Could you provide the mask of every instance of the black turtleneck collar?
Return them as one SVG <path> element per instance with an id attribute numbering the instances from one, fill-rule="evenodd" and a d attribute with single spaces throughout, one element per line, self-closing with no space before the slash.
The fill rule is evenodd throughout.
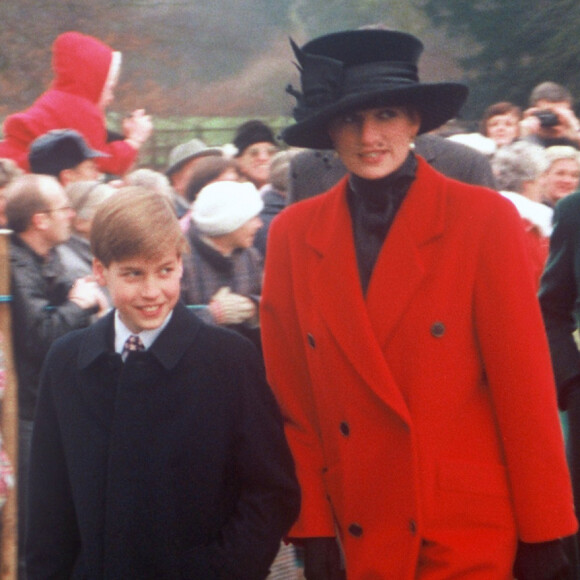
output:
<path id="1" fill-rule="evenodd" d="M 368 204 L 368 209 L 375 210 L 384 209 L 388 202 L 388 196 L 394 196 L 402 199 L 408 190 L 416 175 L 417 161 L 413 153 L 409 151 L 409 154 L 401 166 L 393 172 L 382 178 L 373 180 L 363 178 L 352 173 L 349 178 L 349 189 L 352 193 L 351 197 L 360 198 L 360 202 L 366 205 Z"/>
<path id="2" fill-rule="evenodd" d="M 353 174 L 349 178 L 349 185 L 347 193 L 347 200 L 351 216 L 357 261 L 363 292 L 366 293 L 369 281 L 381 248 L 401 204 L 416 175 L 417 165 L 417 159 L 411 151 L 407 158 L 399 168 L 382 179 L 371 180 L 365 179 Z"/>

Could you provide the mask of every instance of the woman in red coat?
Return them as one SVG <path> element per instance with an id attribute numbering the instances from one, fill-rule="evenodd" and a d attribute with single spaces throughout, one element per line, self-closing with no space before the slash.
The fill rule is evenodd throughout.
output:
<path id="1" fill-rule="evenodd" d="M 107 132 L 104 110 L 112 101 L 120 70 L 121 55 L 96 38 L 72 31 L 61 34 L 55 41 L 52 48 L 53 54 L 52 62 L 55 76 L 50 88 L 35 101 L 30 108 L 7 117 L 3 126 L 4 140 L 0 142 L 0 157 L 13 159 L 23 170 L 29 170 L 28 159 L 29 146 L 36 138 L 53 129 L 74 129 L 81 133 L 91 148 L 104 152 L 108 155 L 97 160 L 101 172 L 120 175 L 128 171 L 134 163 L 139 149 L 149 136 L 152 130 L 151 119 L 141 110 L 135 111 L 124 123 L 124 139 L 107 142 Z"/>
<path id="2" fill-rule="evenodd" d="M 328 192 L 289 207 L 272 223 L 262 304 L 263 345 L 269 380 L 286 418 L 286 433 L 294 455 L 302 491 L 302 510 L 290 536 L 305 547 L 305 578 L 313 580 L 344 578 L 351 580 L 440 580 L 452 578 L 504 580 L 556 579 L 568 566 L 559 538 L 573 534 L 577 526 L 557 413 L 549 353 L 528 263 L 520 218 L 512 204 L 495 192 L 445 178 L 412 152 L 411 143 L 417 134 L 430 131 L 456 115 L 467 95 L 467 88 L 455 83 L 420 84 L 416 66 L 423 45 L 413 36 L 392 31 L 367 29 L 326 35 L 294 49 L 301 73 L 302 93 L 290 89 L 297 98 L 296 124 L 286 129 L 283 137 L 289 145 L 334 149 L 351 173 Z"/>

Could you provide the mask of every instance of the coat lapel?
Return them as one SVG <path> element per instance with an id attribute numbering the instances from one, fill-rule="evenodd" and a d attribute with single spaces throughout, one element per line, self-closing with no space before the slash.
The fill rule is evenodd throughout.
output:
<path id="1" fill-rule="evenodd" d="M 307 235 L 306 242 L 315 255 L 309 273 L 308 286 L 311 290 L 314 306 L 323 318 L 339 348 L 362 379 L 380 397 L 406 422 L 410 420 L 408 410 L 403 398 L 392 377 L 371 325 L 359 281 L 350 217 L 346 201 L 346 178 L 327 194 Z"/>
<path id="2" fill-rule="evenodd" d="M 444 222 L 443 179 L 420 158 L 417 178 L 409 191 L 382 249 L 370 282 L 366 300 L 363 296 L 358 274 L 350 216 L 346 200 L 347 179 L 343 180 L 327 194 L 307 235 L 307 243 L 315 254 L 309 282 L 315 306 L 324 319 L 339 347 L 360 376 L 378 395 L 406 421 L 410 421 L 408 409 L 385 359 L 382 349 L 423 279 L 427 270 L 425 247 L 442 233 Z"/>

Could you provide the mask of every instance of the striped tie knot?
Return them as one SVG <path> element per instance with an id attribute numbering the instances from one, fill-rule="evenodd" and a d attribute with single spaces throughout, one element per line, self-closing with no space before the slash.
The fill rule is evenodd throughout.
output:
<path id="1" fill-rule="evenodd" d="M 145 347 L 139 336 L 135 335 L 131 335 L 125 342 L 123 350 L 123 354 L 127 354 L 131 352 L 144 351 Z"/>

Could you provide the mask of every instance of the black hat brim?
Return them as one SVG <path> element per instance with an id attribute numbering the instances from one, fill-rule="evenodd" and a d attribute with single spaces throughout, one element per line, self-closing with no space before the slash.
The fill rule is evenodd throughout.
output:
<path id="1" fill-rule="evenodd" d="M 328 125 L 330 121 L 340 115 L 358 110 L 387 106 L 410 106 L 418 112 L 421 120 L 419 134 L 434 130 L 456 116 L 467 99 L 468 89 L 465 85 L 458 83 L 420 83 L 412 86 L 391 87 L 381 90 L 348 95 L 314 113 L 306 118 L 283 130 L 282 139 L 289 145 L 298 147 L 318 149 L 329 149 L 334 148 L 328 133 Z"/>

